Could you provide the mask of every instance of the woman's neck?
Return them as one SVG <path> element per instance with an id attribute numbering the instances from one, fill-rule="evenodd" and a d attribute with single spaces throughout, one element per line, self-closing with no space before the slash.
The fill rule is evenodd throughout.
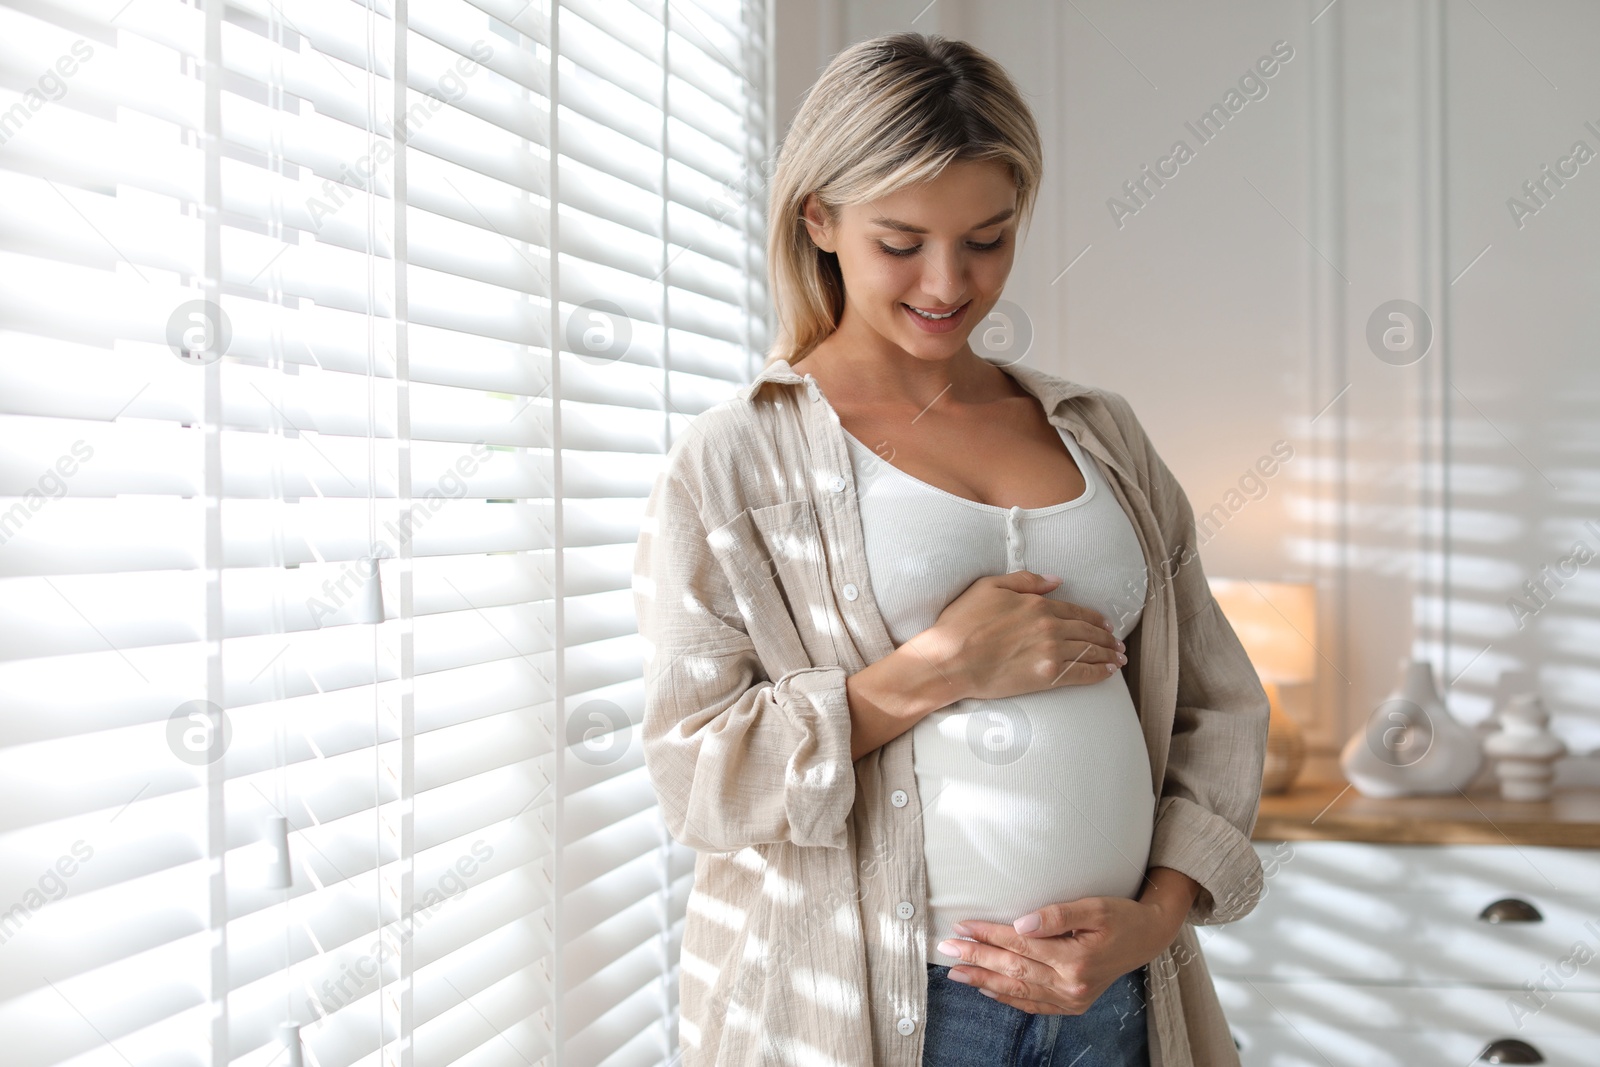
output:
<path id="1" fill-rule="evenodd" d="M 942 359 L 920 359 L 897 349 L 893 354 L 881 354 L 865 346 L 850 346 L 835 334 L 815 347 L 794 368 L 801 375 L 811 374 L 835 407 L 911 408 L 921 412 L 941 399 L 953 399 L 963 404 L 981 404 L 1016 396 L 1020 388 L 1010 376 L 967 349 Z"/>

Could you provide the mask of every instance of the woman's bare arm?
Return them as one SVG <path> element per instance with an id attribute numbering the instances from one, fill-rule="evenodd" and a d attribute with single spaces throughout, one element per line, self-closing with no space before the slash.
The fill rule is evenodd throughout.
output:
<path id="1" fill-rule="evenodd" d="M 919 651 L 915 638 L 897 648 L 890 654 L 847 678 L 846 687 L 852 724 L 851 758 L 855 761 L 899 736 L 927 715 L 965 698 L 964 682 L 937 666 Z"/>
<path id="2" fill-rule="evenodd" d="M 897 648 L 889 656 L 845 679 L 852 722 L 852 762 L 897 737 L 926 715 L 969 697 L 1004 697 L 1068 685 L 1096 684 L 1126 661 L 1108 618 L 1091 608 L 1042 596 L 1060 584 L 1061 578 L 1018 569 L 1005 575 L 980 577 L 945 608 L 934 625 Z M 1074 657 L 1061 667 L 1063 654 Z"/>

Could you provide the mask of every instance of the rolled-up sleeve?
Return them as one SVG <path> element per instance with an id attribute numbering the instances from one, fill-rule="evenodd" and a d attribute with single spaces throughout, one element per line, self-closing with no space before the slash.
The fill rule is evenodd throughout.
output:
<path id="1" fill-rule="evenodd" d="M 1263 882 L 1262 866 L 1250 840 L 1259 807 L 1269 711 L 1268 698 L 1244 649 L 1211 592 L 1198 555 L 1194 517 L 1187 496 L 1140 427 L 1137 431 L 1146 469 L 1151 472 L 1150 497 L 1165 543 L 1167 572 L 1172 575 L 1178 634 L 1178 678 L 1175 715 L 1161 794 L 1158 799 L 1148 865 L 1174 868 L 1194 879 L 1201 887 L 1185 921 L 1197 926 L 1232 922 L 1250 913 L 1259 901 Z M 1130 408 L 1126 416 L 1138 427 Z"/>
<path id="2" fill-rule="evenodd" d="M 642 742 L 647 769 L 672 837 L 693 849 L 719 852 L 778 842 L 845 848 L 855 785 L 844 667 L 804 666 L 771 678 L 748 632 L 742 604 L 711 541 L 691 482 L 698 478 L 681 450 L 675 450 L 647 502 L 634 562 L 633 594 L 640 633 L 646 643 Z M 741 587 L 748 595 L 750 575 L 762 573 L 759 565 L 741 568 Z"/>

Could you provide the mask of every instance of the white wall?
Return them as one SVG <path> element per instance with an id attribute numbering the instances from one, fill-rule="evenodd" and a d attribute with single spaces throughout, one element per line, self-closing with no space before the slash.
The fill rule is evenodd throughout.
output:
<path id="1" fill-rule="evenodd" d="M 1586 53 L 1600 36 L 1600 4 L 1493 0 L 1446 7 L 1436 0 L 1237 1 L 1203 6 L 1105 0 L 784 1 L 778 10 L 778 130 L 831 56 L 847 43 L 905 28 L 971 40 L 1004 64 L 1028 96 L 1046 143 L 1046 188 L 1006 293 L 1034 320 L 1034 365 L 1127 395 L 1200 515 L 1220 503 L 1223 521 L 1201 547 L 1208 575 L 1318 583 L 1320 676 L 1316 690 L 1286 698 L 1325 761 L 1389 694 L 1403 654 L 1431 658 L 1452 712 L 1468 723 L 1488 715 L 1503 670 L 1531 671 L 1562 735 L 1577 752 L 1600 747 L 1600 256 L 1600 160 L 1585 166 L 1518 228 L 1505 202 L 1581 140 L 1600 153 L 1600 70 Z M 1367 344 L 1368 318 L 1394 298 L 1421 305 L 1434 327 L 1433 347 L 1418 360 L 1380 359 Z M 1281 40 L 1294 53 L 1206 144 L 1189 127 Z M 1582 538 L 1596 554 L 1520 628 L 1507 601 Z M 1115 222 L 1107 203 L 1182 138 L 1195 154 L 1131 216 Z M 1258 499 L 1227 494 L 1279 439 L 1295 450 Z M 1558 783 L 1600 779 L 1594 760 L 1562 762 Z"/>

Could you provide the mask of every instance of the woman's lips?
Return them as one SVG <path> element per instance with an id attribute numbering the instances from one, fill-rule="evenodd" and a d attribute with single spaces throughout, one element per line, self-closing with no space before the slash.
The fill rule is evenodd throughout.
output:
<path id="1" fill-rule="evenodd" d="M 967 309 L 971 305 L 969 301 L 959 307 L 955 313 L 944 319 L 936 320 L 927 319 L 913 310 L 911 306 L 902 302 L 901 306 L 907 316 L 925 333 L 938 334 L 950 332 L 958 327 L 963 320 Z"/>

